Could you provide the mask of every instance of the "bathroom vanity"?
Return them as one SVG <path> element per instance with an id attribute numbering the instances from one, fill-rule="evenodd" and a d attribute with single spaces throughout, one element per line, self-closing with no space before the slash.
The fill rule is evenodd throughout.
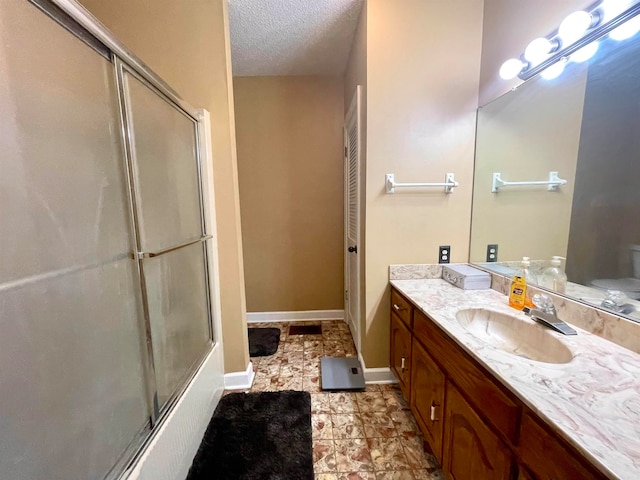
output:
<path id="1" fill-rule="evenodd" d="M 565 336 L 550 330 L 508 306 L 506 296 L 494 290 L 465 291 L 452 286 L 441 279 L 391 280 L 390 357 L 392 369 L 432 452 L 438 458 L 449 480 L 514 479 L 640 479 L 640 355 L 580 328 L 576 336 Z"/>

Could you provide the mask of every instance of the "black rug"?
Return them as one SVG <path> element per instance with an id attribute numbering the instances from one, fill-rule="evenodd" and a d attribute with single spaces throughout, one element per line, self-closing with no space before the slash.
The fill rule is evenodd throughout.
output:
<path id="1" fill-rule="evenodd" d="M 250 357 L 268 356 L 274 354 L 277 350 L 279 344 L 280 334 L 281 333 L 279 328 L 248 328 L 249 352 Z"/>
<path id="2" fill-rule="evenodd" d="M 313 461 L 310 393 L 306 392 L 292 391 L 280 392 L 236 393 L 224 396 L 218 404 L 189 472 L 186 480 L 314 480 Z"/>

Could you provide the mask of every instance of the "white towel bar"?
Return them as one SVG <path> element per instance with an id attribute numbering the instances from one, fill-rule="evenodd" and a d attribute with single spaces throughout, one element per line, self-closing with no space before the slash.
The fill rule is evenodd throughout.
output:
<path id="1" fill-rule="evenodd" d="M 396 183 L 394 180 L 394 174 L 386 174 L 385 177 L 386 193 L 391 194 L 395 193 L 395 188 L 414 187 L 444 187 L 447 194 L 452 193 L 454 188 L 459 186 L 459 182 L 455 181 L 453 173 L 445 173 L 445 182 L 435 183 Z"/>
<path id="2" fill-rule="evenodd" d="M 558 186 L 567 184 L 567 180 L 558 178 L 558 171 L 551 171 L 549 174 L 549 179 L 544 181 L 518 181 L 514 182 L 502 180 L 501 177 L 501 173 L 493 173 L 492 192 L 497 193 L 501 187 L 520 186 L 543 185 L 548 186 L 547 191 L 556 191 Z"/>

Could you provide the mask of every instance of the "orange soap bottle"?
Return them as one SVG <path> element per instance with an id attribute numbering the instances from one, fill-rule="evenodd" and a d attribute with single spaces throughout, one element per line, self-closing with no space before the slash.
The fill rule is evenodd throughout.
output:
<path id="1" fill-rule="evenodd" d="M 511 284 L 509 292 L 509 305 L 514 308 L 521 310 L 525 307 L 531 307 L 533 306 L 528 289 L 529 285 L 538 283 L 536 277 L 530 269 L 530 261 L 529 257 L 523 257 L 520 269 L 515 272 Z"/>

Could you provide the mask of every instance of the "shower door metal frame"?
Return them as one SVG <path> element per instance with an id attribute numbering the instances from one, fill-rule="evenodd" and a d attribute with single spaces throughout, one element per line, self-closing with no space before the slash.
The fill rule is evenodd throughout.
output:
<path id="1" fill-rule="evenodd" d="M 207 248 L 205 242 L 213 237 L 208 234 L 204 210 L 203 183 L 202 179 L 201 124 L 196 110 L 191 108 L 191 112 L 187 111 L 164 92 L 141 75 L 132 67 L 114 55 L 114 63 L 119 102 L 126 169 L 128 178 L 127 189 L 129 197 L 130 215 L 135 241 L 135 250 L 133 257 L 136 262 L 139 275 L 143 307 L 149 371 L 147 384 L 152 415 L 151 424 L 153 429 L 173 407 L 214 345 L 214 330 L 213 325 Z M 171 246 L 156 252 L 147 252 L 143 251 L 139 226 L 138 199 L 136 188 L 137 173 L 134 167 L 135 157 L 133 146 L 134 133 L 132 122 L 132 113 L 127 98 L 128 92 L 124 76 L 125 72 L 131 75 L 167 103 L 194 123 L 195 127 L 195 144 L 198 187 L 198 202 L 200 213 L 201 238 Z M 209 336 L 208 349 L 202 358 L 197 358 L 187 371 L 184 379 L 172 393 L 162 408 L 158 403 L 156 377 L 147 290 L 144 268 L 144 260 L 162 255 L 198 243 L 202 243 L 205 280 L 205 287 Z"/>

